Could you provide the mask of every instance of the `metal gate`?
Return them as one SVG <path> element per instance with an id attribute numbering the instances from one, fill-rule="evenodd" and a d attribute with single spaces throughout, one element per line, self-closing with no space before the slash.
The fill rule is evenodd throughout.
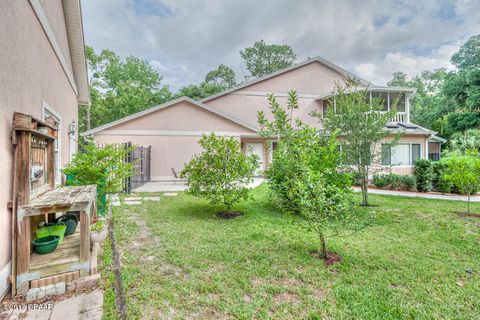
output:
<path id="1" fill-rule="evenodd" d="M 129 177 L 123 192 L 130 193 L 133 188 L 134 189 L 142 185 L 151 180 L 151 146 L 146 147 L 136 145 L 134 150 L 128 155 L 126 160 L 134 165 L 134 174 L 130 177 Z M 131 143 L 127 143 L 127 147 L 131 147 Z"/>

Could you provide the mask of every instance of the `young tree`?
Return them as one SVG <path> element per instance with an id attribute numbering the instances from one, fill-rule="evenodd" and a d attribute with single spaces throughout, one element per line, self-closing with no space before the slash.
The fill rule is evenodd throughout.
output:
<path id="1" fill-rule="evenodd" d="M 105 195 L 115 193 L 122 192 L 122 188 L 123 180 L 133 175 L 134 171 L 134 164 L 125 161 L 126 157 L 134 148 L 120 148 L 114 144 L 109 144 L 100 149 L 93 143 L 84 144 L 82 152 L 77 152 L 73 158 L 62 170 L 64 174 L 73 176 L 72 184 L 77 185 L 97 184 L 97 195 L 98 199 L 102 199 Z M 99 211 L 104 215 L 105 210 L 101 206 Z M 103 205 L 100 200 L 98 206 Z"/>
<path id="2" fill-rule="evenodd" d="M 187 179 L 187 184 L 188 188 L 186 193 L 209 200 L 213 204 L 223 204 L 228 208 L 227 217 L 231 210 L 233 205 L 242 199 L 247 200 L 250 195 L 250 189 L 246 186 L 252 182 L 255 172 L 259 165 L 259 158 L 255 155 L 244 155 L 241 150 L 239 141 L 233 137 L 221 137 L 212 133 L 209 135 L 203 135 L 199 142 L 203 149 L 202 153 L 197 155 L 187 164 L 181 173 L 181 177 Z"/>
<path id="3" fill-rule="evenodd" d="M 460 156 L 453 156 L 444 161 L 447 165 L 445 178 L 456 186 L 460 192 L 468 195 L 467 213 L 470 213 L 470 202 L 471 194 L 476 190 L 480 189 L 480 159 L 477 152 L 473 150 L 472 154 Z"/>
<path id="4" fill-rule="evenodd" d="M 398 134 L 394 134 L 386 129 L 386 126 L 396 114 L 396 108 L 394 107 L 389 111 L 383 111 L 383 102 L 380 98 L 375 98 L 370 101 L 368 98 L 369 94 L 368 90 L 359 86 L 358 81 L 351 79 L 347 79 L 345 86 L 337 86 L 333 97 L 334 105 L 327 109 L 326 117 L 322 119 L 321 114 L 314 114 L 319 118 L 327 132 L 336 132 L 338 129 L 342 153 L 344 160 L 344 167 L 355 175 L 360 181 L 362 192 L 362 206 L 369 206 L 368 195 L 368 177 L 376 172 L 383 170 L 381 166 L 382 162 L 382 152 L 380 152 L 383 143 L 384 148 L 389 148 L 398 142 Z"/>
<path id="5" fill-rule="evenodd" d="M 261 134 L 266 138 L 278 137 L 277 146 L 273 153 L 273 159 L 267 174 L 270 186 L 281 208 L 289 212 L 301 215 L 305 217 L 309 225 L 318 235 L 320 242 L 319 254 L 321 258 L 327 259 L 326 232 L 334 230 L 338 227 L 343 227 L 352 220 L 351 201 L 351 176 L 339 171 L 340 157 L 337 147 L 335 133 L 329 137 L 321 134 L 317 129 L 308 126 L 297 119 L 292 119 L 292 110 L 298 108 L 298 100 L 295 92 L 291 90 L 286 110 L 282 108 L 273 95 L 269 95 L 270 110 L 273 116 L 273 121 L 269 121 L 263 112 L 259 112 L 258 121 L 261 127 Z"/>
<path id="6" fill-rule="evenodd" d="M 261 77 L 274 72 L 291 66 L 296 58 L 296 55 L 291 47 L 287 45 L 278 45 L 274 44 L 268 45 L 262 40 L 255 42 L 253 46 L 240 51 L 241 58 L 243 59 L 247 69 L 252 77 L 257 78 Z"/>

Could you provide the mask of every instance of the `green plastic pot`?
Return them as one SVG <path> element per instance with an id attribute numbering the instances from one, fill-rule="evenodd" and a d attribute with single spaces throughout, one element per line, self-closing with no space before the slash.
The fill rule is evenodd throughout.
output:
<path id="1" fill-rule="evenodd" d="M 59 236 L 59 240 L 58 244 L 62 244 L 66 229 L 66 226 L 64 222 L 59 222 L 58 224 L 50 225 L 48 225 L 45 227 L 40 228 L 36 230 L 36 234 L 38 239 L 49 236 L 50 235 L 55 236 Z"/>
<path id="2" fill-rule="evenodd" d="M 63 215 L 56 219 L 56 223 L 63 222 L 66 226 L 65 236 L 68 236 L 74 234 L 76 230 L 78 222 L 76 215 L 66 213 L 68 214 Z"/>
<path id="3" fill-rule="evenodd" d="M 47 254 L 52 252 L 55 251 L 58 246 L 60 238 L 59 236 L 55 235 L 47 235 L 49 236 L 39 238 L 32 241 L 33 247 L 34 245 L 35 251 L 39 254 Z"/>

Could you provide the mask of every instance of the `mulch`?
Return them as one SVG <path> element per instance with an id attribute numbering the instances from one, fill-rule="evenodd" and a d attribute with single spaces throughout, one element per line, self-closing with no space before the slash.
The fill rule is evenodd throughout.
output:
<path id="1" fill-rule="evenodd" d="M 471 217 L 473 217 L 480 218 L 480 214 L 476 213 L 459 212 L 457 212 L 460 216 Z"/>
<path id="2" fill-rule="evenodd" d="M 343 257 L 338 254 L 337 253 L 328 251 L 327 254 L 327 258 L 328 259 L 324 260 L 325 265 L 329 266 L 342 261 L 343 259 Z M 317 251 L 313 251 L 315 252 L 310 252 L 310 255 L 315 258 L 322 259 Z"/>

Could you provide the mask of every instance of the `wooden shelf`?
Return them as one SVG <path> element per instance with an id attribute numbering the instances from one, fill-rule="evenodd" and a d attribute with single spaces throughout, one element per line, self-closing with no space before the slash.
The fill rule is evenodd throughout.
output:
<path id="1" fill-rule="evenodd" d="M 32 253 L 30 259 L 30 272 L 38 272 L 43 277 L 54 275 L 59 273 L 71 271 L 71 265 L 80 262 L 80 233 L 76 232 L 75 234 L 65 237 L 63 243 L 57 247 L 55 251 L 49 254 L 40 255 L 36 253 Z"/>

